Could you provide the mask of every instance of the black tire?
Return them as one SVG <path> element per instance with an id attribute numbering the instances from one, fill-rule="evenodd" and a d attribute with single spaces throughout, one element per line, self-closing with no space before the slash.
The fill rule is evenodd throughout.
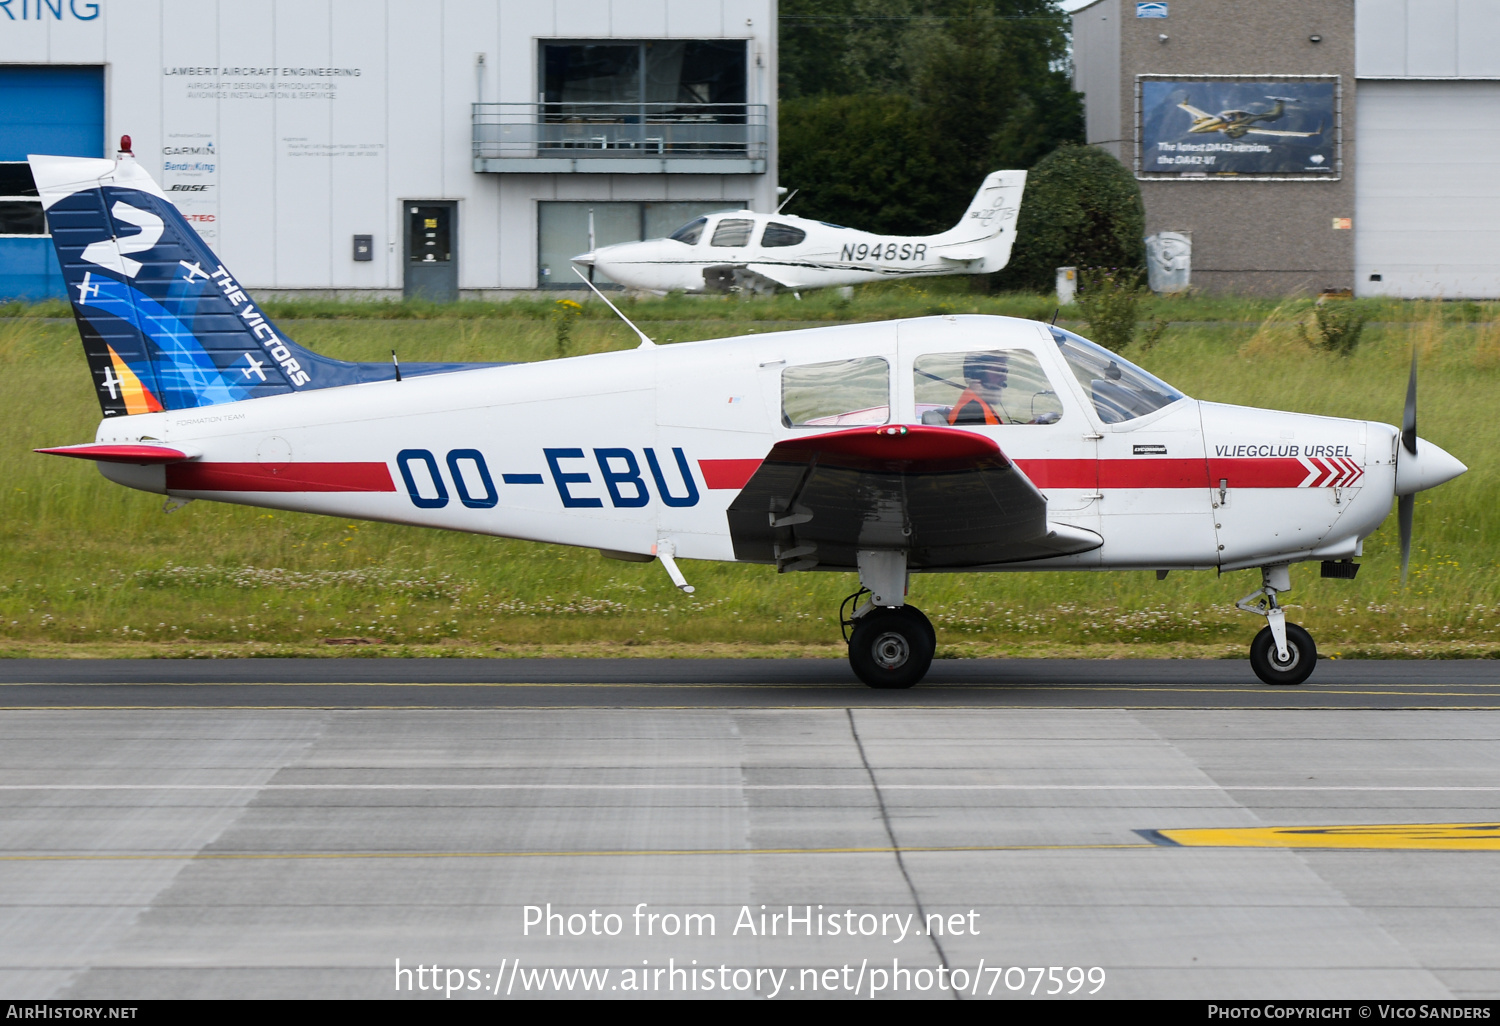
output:
<path id="1" fill-rule="evenodd" d="M 849 645 L 850 664 L 857 676 L 870 687 L 878 689 L 906 689 L 918 683 L 929 669 L 935 650 L 935 633 L 926 617 L 909 606 L 898 609 L 880 609 L 872 611 L 856 621 Z"/>
<path id="2" fill-rule="evenodd" d="M 1250 650 L 1251 666 L 1258 678 L 1268 685 L 1299 685 L 1307 679 L 1314 669 L 1317 659 L 1317 652 L 1312 638 L 1308 632 L 1296 624 L 1285 623 L 1289 661 L 1284 663 L 1279 660 L 1273 635 L 1269 626 L 1262 629 L 1253 640 Z"/>
<path id="3" fill-rule="evenodd" d="M 928 637 L 930 644 L 935 651 L 937 640 L 936 630 L 929 618 L 916 607 L 909 605 L 904 605 L 892 611 L 910 618 L 922 626 Z"/>

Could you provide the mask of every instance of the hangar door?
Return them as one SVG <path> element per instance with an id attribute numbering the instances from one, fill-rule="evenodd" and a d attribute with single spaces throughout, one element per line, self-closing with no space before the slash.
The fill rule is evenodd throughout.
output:
<path id="1" fill-rule="evenodd" d="M 0 66 L 0 299 L 64 297 L 65 288 L 26 159 L 28 153 L 96 157 L 104 156 L 103 68 L 95 67 L 46 67 Z"/>
<path id="2" fill-rule="evenodd" d="M 1500 298 L 1500 107 L 1500 81 L 1387 81 L 1359 80 L 1357 88 L 1357 138 L 1355 148 L 1355 253 L 1357 294 L 1364 296 L 1467 298 Z"/>

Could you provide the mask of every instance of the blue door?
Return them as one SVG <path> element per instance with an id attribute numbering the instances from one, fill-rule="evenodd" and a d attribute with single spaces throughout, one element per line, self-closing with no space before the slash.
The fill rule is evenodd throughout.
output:
<path id="1" fill-rule="evenodd" d="M 98 67 L 10 67 L 0 67 L 0 299 L 65 298 L 64 284 L 26 160 L 28 154 L 100 157 L 104 155 L 104 114 L 103 69 Z"/>

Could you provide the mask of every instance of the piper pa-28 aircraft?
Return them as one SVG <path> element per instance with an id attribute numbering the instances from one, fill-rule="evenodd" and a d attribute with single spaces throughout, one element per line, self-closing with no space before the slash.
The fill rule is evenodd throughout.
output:
<path id="1" fill-rule="evenodd" d="M 591 282 L 595 270 L 631 290 L 655 293 L 800 290 L 922 276 L 988 273 L 1003 269 L 1008 262 L 1026 175 L 1025 171 L 996 171 L 987 176 L 959 224 L 944 233 L 922 237 L 881 236 L 819 221 L 776 213 L 768 215 L 736 210 L 699 217 L 665 238 L 603 246 L 571 259 L 587 270 Z"/>
<path id="2" fill-rule="evenodd" d="M 764 563 L 782 572 L 857 571 L 861 588 L 840 609 L 854 672 L 874 688 L 908 688 L 926 673 L 937 642 L 932 624 L 906 599 L 912 574 L 997 571 L 1259 569 L 1261 586 L 1238 605 L 1268 621 L 1249 650 L 1254 671 L 1269 684 L 1300 684 L 1316 662 L 1314 640 L 1283 613 L 1292 563 L 1320 562 L 1324 577 L 1354 578 L 1362 545 L 1399 495 L 1403 573 L 1411 542 L 1413 495 L 1463 473 L 1462 463 L 1416 434 L 1414 360 L 1403 426 L 1236 407 L 1191 399 L 1135 365 L 1071 332 L 1030 320 L 949 315 L 661 346 L 644 337 L 636 349 L 527 364 L 360 364 L 335 361 L 296 345 L 273 324 L 127 152 L 119 160 L 30 157 L 105 416 L 92 443 L 38 451 L 93 460 L 109 480 L 149 492 L 587 547 L 624 561 L 660 561 L 678 588 L 691 592 L 676 558 Z"/>

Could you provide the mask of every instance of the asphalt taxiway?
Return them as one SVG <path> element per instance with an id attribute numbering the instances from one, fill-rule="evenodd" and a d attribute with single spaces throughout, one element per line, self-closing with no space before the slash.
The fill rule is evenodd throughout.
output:
<path id="1" fill-rule="evenodd" d="M 869 692 L 837 661 L 353 660 L 0 662 L 0 998 L 351 997 L 478 998 L 559 996 L 1028 997 L 1053 989 L 1109 997 L 1432 999 L 1500 996 L 1500 663 L 1326 661 L 1301 688 L 1265 688 L 1238 662 L 943 662 L 912 692 Z"/>

